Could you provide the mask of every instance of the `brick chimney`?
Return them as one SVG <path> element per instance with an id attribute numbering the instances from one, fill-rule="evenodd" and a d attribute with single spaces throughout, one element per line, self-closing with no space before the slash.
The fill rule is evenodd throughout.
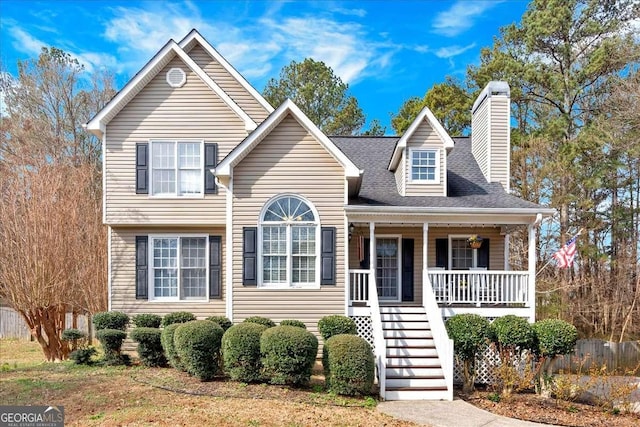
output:
<path id="1" fill-rule="evenodd" d="M 508 83 L 500 81 L 490 81 L 473 104 L 472 113 L 472 129 L 471 133 L 472 153 L 485 177 L 490 182 L 499 182 L 508 193 L 510 186 L 510 91 Z"/>

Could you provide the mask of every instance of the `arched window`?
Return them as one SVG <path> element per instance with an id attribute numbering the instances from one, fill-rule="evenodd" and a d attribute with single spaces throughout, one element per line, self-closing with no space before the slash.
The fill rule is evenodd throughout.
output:
<path id="1" fill-rule="evenodd" d="M 261 285 L 268 287 L 296 287 L 313 286 L 319 284 L 319 226 L 317 213 L 312 205 L 301 197 L 294 195 L 281 195 L 269 201 L 264 207 L 260 217 L 261 255 Z"/>

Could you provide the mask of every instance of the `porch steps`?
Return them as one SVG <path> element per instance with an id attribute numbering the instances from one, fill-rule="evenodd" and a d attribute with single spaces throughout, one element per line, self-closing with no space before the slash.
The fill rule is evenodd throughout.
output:
<path id="1" fill-rule="evenodd" d="M 421 307 L 406 307 L 382 306 L 380 310 L 384 337 L 386 342 L 386 368 L 385 373 L 386 381 L 385 400 L 440 400 L 447 399 L 447 387 L 425 310 Z"/>

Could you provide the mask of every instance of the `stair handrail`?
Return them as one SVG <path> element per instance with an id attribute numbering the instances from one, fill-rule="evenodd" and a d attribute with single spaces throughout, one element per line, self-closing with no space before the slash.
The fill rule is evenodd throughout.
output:
<path id="1" fill-rule="evenodd" d="M 428 274 L 428 270 L 423 270 L 423 307 L 426 312 L 436 348 L 444 375 L 447 388 L 447 400 L 453 401 L 453 378 L 454 344 L 453 340 L 449 338 L 442 316 L 440 307 L 437 304 L 435 295 Z"/>
<path id="2" fill-rule="evenodd" d="M 376 282 L 371 273 L 368 283 L 368 288 L 369 304 L 371 312 L 372 329 L 374 341 L 374 352 L 378 374 L 379 392 L 381 399 L 385 399 L 386 381 L 386 342 L 384 336 L 378 298 Z"/>

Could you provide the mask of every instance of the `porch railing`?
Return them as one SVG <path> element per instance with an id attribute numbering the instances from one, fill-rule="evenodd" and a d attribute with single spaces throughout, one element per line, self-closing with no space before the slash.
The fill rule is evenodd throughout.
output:
<path id="1" fill-rule="evenodd" d="M 529 271 L 500 271 L 486 270 L 478 271 L 458 270 L 454 271 L 440 270 L 428 270 L 428 277 L 437 302 L 441 304 L 473 304 L 477 306 L 501 304 L 522 304 L 527 307 L 529 303 Z"/>
<path id="2" fill-rule="evenodd" d="M 349 271 L 349 283 L 350 291 L 349 296 L 351 305 L 357 304 L 364 305 L 369 305 L 369 282 L 370 270 L 362 269 L 353 269 Z"/>

